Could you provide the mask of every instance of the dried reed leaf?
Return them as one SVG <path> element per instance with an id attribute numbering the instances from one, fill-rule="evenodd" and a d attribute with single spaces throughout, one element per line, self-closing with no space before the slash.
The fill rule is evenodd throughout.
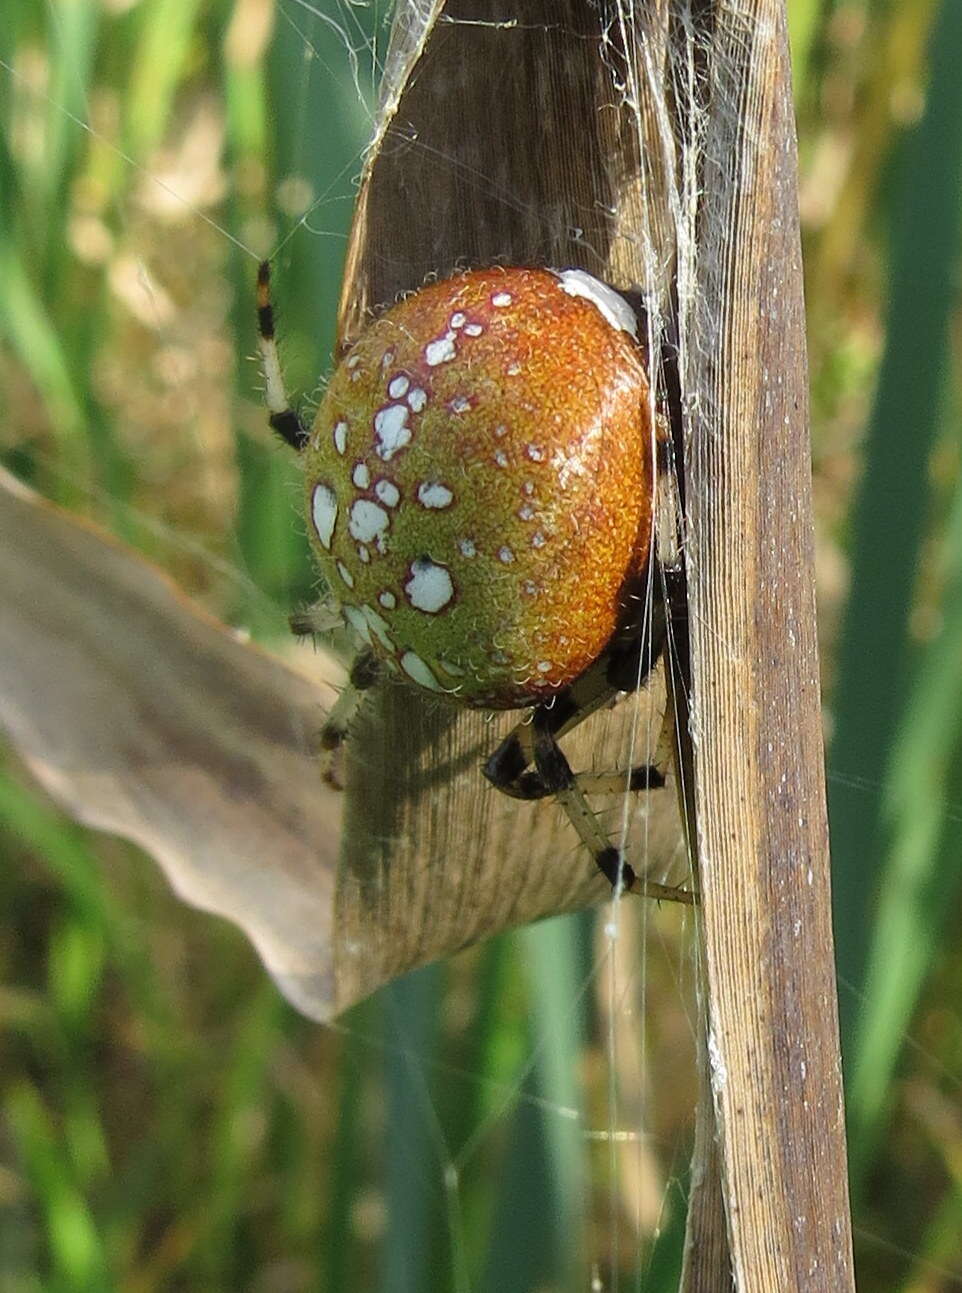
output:
<path id="1" fill-rule="evenodd" d="M 604 61 L 600 10 L 577 0 L 450 0 L 446 5 L 402 5 L 386 73 L 386 117 L 365 171 L 352 229 L 339 320 L 341 349 L 351 343 L 373 308 L 459 267 L 492 264 L 578 266 L 625 287 L 641 285 L 652 257 L 623 227 L 627 207 L 637 210 L 641 192 L 660 188 L 640 160 L 636 119 L 614 100 L 612 66 Z M 356 966 L 357 992 L 414 962 L 432 959 L 457 940 L 473 941 L 501 927 L 603 901 L 608 890 L 553 804 L 521 805 L 489 790 L 478 768 L 518 716 L 457 713 L 407 689 L 387 687 L 373 699 L 350 745 L 344 867 L 338 892 L 340 964 Z M 665 697 L 660 676 L 649 692 L 591 720 L 564 742 L 573 766 L 619 768 L 646 761 L 657 737 Z M 687 869 L 673 787 L 613 805 L 610 819 L 614 836 L 631 820 L 626 846 L 633 865 L 660 879 L 684 879 Z M 667 267 L 671 252 L 661 245 L 656 261 Z"/>
<path id="2" fill-rule="evenodd" d="M 321 787 L 307 744 L 331 693 L 231 634 L 187 602 L 159 572 L 115 542 L 45 503 L 3 472 L 0 482 L 0 721 L 16 750 L 43 786 L 77 821 L 133 840 L 158 861 L 182 898 L 240 924 L 289 998 L 311 1015 L 328 1017 L 337 998 L 332 937 L 334 887 L 341 811 L 339 796 Z"/>
<path id="3" fill-rule="evenodd" d="M 231 634 L 186 601 L 160 573 L 120 545 L 45 503 L 4 473 L 0 485 L 0 723 L 36 778 L 79 822 L 132 839 L 157 860 L 183 899 L 235 921 L 247 933 L 285 994 L 304 1012 L 325 1020 L 404 971 L 507 927 L 601 898 L 606 887 L 567 837 L 550 805 L 519 815 L 511 802 L 486 787 L 479 821 L 436 818 L 428 847 L 405 838 L 404 810 L 379 787 L 398 785 L 398 769 L 390 754 L 407 738 L 404 692 L 389 690 L 365 724 L 367 757 L 382 761 L 347 804 L 349 820 L 363 819 L 365 836 L 383 848 L 384 870 L 372 876 L 339 859 L 344 796 L 322 785 L 309 744 L 334 693 Z M 422 756 L 404 766 L 404 791 L 428 802 L 450 780 L 476 794 L 481 784 L 479 763 L 494 734 L 482 718 L 458 727 L 449 711 L 435 710 L 424 718 Z M 639 817 L 635 827 L 640 848 L 647 833 L 669 857 L 678 831 L 670 811 L 666 818 Z M 596 717 L 595 725 L 620 727 L 622 714 Z"/>
<path id="4" fill-rule="evenodd" d="M 697 843 L 708 1062 L 735 1285 L 738 1289 L 836 1291 L 854 1288 L 831 919 L 828 840 L 815 617 L 813 534 L 796 152 L 784 0 L 719 0 L 714 8 L 705 77 L 704 184 L 692 308 L 696 342 L 688 354 L 687 389 L 698 392 L 686 438 L 691 683 L 692 813 Z M 689 1268 L 686 1288 L 722 1288 Z"/>

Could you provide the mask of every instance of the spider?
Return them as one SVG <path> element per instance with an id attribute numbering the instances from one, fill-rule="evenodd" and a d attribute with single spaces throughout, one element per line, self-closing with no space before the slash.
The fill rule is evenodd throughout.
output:
<path id="1" fill-rule="evenodd" d="M 360 641 L 347 684 L 324 724 L 320 745 L 333 759 L 365 691 L 389 675 L 464 707 L 526 710 L 524 717 L 483 764 L 483 775 L 500 791 L 522 801 L 554 797 L 613 889 L 690 902 L 692 893 L 640 878 L 608 836 L 585 795 L 664 788 L 671 733 L 664 729 L 653 762 L 624 772 L 574 774 L 558 740 L 621 693 L 641 689 L 663 650 L 667 631 L 664 597 L 647 598 L 658 437 L 650 412 L 649 386 L 634 312 L 622 296 L 581 270 L 489 268 L 464 272 L 405 297 L 372 323 L 337 366 L 310 428 L 295 412 L 285 388 L 276 345 L 269 264 L 258 275 L 258 326 L 271 428 L 303 458 L 306 508 L 312 547 L 331 593 L 326 601 L 292 621 L 295 632 L 316 633 L 346 622 Z"/>

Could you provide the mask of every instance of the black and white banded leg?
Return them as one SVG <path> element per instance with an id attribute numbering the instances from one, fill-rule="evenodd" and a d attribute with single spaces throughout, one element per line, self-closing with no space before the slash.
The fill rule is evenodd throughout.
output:
<path id="1" fill-rule="evenodd" d="M 274 313 L 270 293 L 270 265 L 265 261 L 259 265 L 257 284 L 257 307 L 259 344 L 266 388 L 265 396 L 271 428 L 299 453 L 305 448 L 309 439 L 309 429 L 291 406 L 284 382 L 276 343 Z"/>
<path id="2" fill-rule="evenodd" d="M 655 898 L 691 904 L 695 901 L 693 892 L 639 877 L 616 846 L 612 845 L 599 819 L 585 797 L 589 793 L 621 793 L 628 790 L 653 790 L 665 787 L 664 769 L 670 756 L 671 740 L 670 718 L 666 713 L 654 762 L 625 771 L 574 774 L 558 742 L 558 736 L 580 723 L 590 711 L 579 710 L 564 692 L 552 706 L 537 706 L 530 721 L 517 725 L 483 766 L 484 775 L 497 788 L 512 797 L 531 801 L 554 796 L 615 893 L 629 891 Z"/>

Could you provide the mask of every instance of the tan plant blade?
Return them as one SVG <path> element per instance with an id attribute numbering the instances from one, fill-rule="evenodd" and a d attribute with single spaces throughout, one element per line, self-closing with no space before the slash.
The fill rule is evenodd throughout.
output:
<path id="1" fill-rule="evenodd" d="M 528 0 L 521 24 L 505 0 L 449 0 L 406 6 L 414 26 L 396 46 L 408 66 L 392 70 L 389 114 L 362 179 L 338 321 L 342 343 L 351 341 L 372 308 L 464 264 L 577 265 L 622 287 L 641 287 L 656 304 L 676 266 L 677 295 L 690 609 L 691 731 L 688 811 L 706 879 L 700 927 L 715 1106 L 703 1102 L 685 1288 L 729 1288 L 728 1237 L 739 1289 L 852 1286 L 827 877 L 827 849 L 815 645 L 795 157 L 783 0 L 717 0 L 699 5 L 593 6 L 578 0 Z M 410 852 L 426 845 L 447 869 L 418 879 L 433 916 L 438 894 L 476 902 L 468 862 L 455 849 L 493 826 L 489 806 L 459 769 L 475 752 L 473 719 L 443 723 L 399 694 L 355 745 L 354 810 L 346 825 L 360 908 L 397 863 L 412 875 Z M 506 817 L 501 844 L 525 870 L 542 852 L 541 836 L 526 854 L 518 817 Z M 676 258 L 661 196 L 665 178 L 682 181 L 674 217 L 681 235 Z M 608 763 L 618 747 L 595 731 L 590 748 Z M 573 874 L 568 891 L 557 881 L 555 911 L 576 900 Z M 679 58 L 666 69 L 665 52 L 677 45 Z M 615 9 L 624 22 L 599 26 Z"/>
<path id="2" fill-rule="evenodd" d="M 665 160 L 656 146 L 641 152 L 634 117 L 611 104 L 611 69 L 599 59 L 598 15 L 580 0 L 533 0 L 519 24 L 515 5 L 424 2 L 399 6 L 385 73 L 381 124 L 362 180 L 347 257 L 339 321 L 341 347 L 353 341 L 371 309 L 460 266 L 498 263 L 578 266 L 625 287 L 643 284 L 652 260 L 664 269 L 671 262 L 661 222 L 637 217 L 642 201 L 665 189 L 655 181 Z M 409 965 L 509 925 L 602 901 L 608 891 L 552 804 L 517 804 L 488 790 L 477 769 L 517 717 L 454 712 L 402 688 L 388 688 L 375 698 L 352 740 L 338 932 L 345 937 L 339 962 L 346 984 L 357 973 L 352 995 Z M 564 742 L 573 767 L 622 768 L 647 761 L 658 731 L 665 689 L 659 679 L 650 695 L 597 716 Z M 620 796 L 607 819 L 614 839 L 634 820 L 626 842 L 632 865 L 658 879 L 684 879 L 687 872 L 673 788 L 627 802 Z M 638 243 L 641 229 L 659 250 Z M 490 68 L 498 67 L 497 91 L 493 94 Z"/>
<path id="3" fill-rule="evenodd" d="M 314 1017 L 328 1019 L 396 975 L 513 925 L 604 898 L 606 888 L 551 806 L 516 805 L 483 784 L 478 765 L 512 717 L 491 726 L 481 714 L 461 723 L 448 708 L 424 711 L 416 759 L 397 760 L 398 749 L 410 750 L 409 693 L 390 688 L 366 711 L 362 763 L 354 762 L 350 797 L 323 785 L 309 743 L 334 693 L 237 638 L 187 602 L 159 572 L 120 545 L 55 509 L 3 473 L 0 486 L 0 722 L 36 778 L 79 822 L 133 839 L 158 861 L 181 897 L 240 925 L 291 1002 Z M 663 791 L 649 817 L 642 802 L 635 826 L 637 848 L 656 847 L 670 860 L 678 837 L 673 794 Z M 594 730 L 621 732 L 637 713 L 626 707 L 594 719 Z M 345 800 L 354 839 L 365 841 L 365 853 L 349 847 L 338 867 Z M 472 804 L 470 814 L 450 812 L 452 796 Z M 408 796 L 424 806 L 424 815 L 412 824 Z"/>
<path id="4" fill-rule="evenodd" d="M 0 493 L 0 723 L 37 779 L 79 822 L 132 839 L 158 861 L 182 898 L 240 924 L 291 1001 L 314 1016 L 330 1016 L 336 996 L 331 929 L 342 797 L 322 786 L 307 748 L 327 693 L 258 649 L 244 644 L 188 603 L 161 574 L 131 552 L 40 500 L 3 473 Z"/>
<path id="5" fill-rule="evenodd" d="M 510 927 L 604 901 L 611 891 L 552 801 L 532 804 L 511 800 L 485 784 L 479 766 L 519 715 L 460 714 L 447 706 L 426 704 L 404 687 L 384 687 L 365 710 L 351 746 L 344 854 L 338 893 L 338 982 L 350 998 L 360 997 L 397 974 Z M 593 717 L 563 743 L 575 768 L 628 767 L 645 761 L 656 740 L 664 706 L 663 679 L 659 676 L 646 694 Z M 672 783 L 662 791 L 617 798 L 605 814 L 612 838 L 621 838 L 624 811 L 629 814 L 628 855 L 656 879 L 680 884 L 688 875 Z"/>
<path id="6" fill-rule="evenodd" d="M 804 315 L 797 193 L 797 162 L 785 0 L 717 0 L 705 80 L 704 190 L 692 318 L 695 337 L 683 381 L 699 396 L 686 430 L 685 461 L 690 649 L 691 812 L 701 895 L 699 934 L 716 1144 L 701 1129 L 692 1176 L 720 1164 L 734 1284 L 739 1289 L 840 1293 L 854 1286 L 834 961 L 815 600 Z M 721 1237 L 714 1190 L 690 1214 L 690 1251 Z M 693 1259 L 685 1272 L 684 1290 L 728 1289 L 727 1276 Z"/>

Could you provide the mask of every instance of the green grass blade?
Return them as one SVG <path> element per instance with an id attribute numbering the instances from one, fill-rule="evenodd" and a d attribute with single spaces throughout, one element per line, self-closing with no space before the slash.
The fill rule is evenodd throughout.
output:
<path id="1" fill-rule="evenodd" d="M 947 352 L 949 314 L 957 297 L 953 274 L 959 247 L 960 175 L 962 168 L 962 80 L 957 73 L 962 50 L 962 8 L 953 0 L 945 0 L 937 20 L 931 47 L 931 77 L 924 116 L 905 144 L 893 224 L 892 265 L 885 350 L 865 452 L 864 475 L 854 514 L 851 554 L 851 590 L 845 621 L 833 704 L 836 722 L 829 766 L 835 775 L 830 800 L 843 1044 L 850 1063 L 858 1064 L 860 999 L 872 937 L 872 908 L 890 846 L 878 798 L 854 791 L 845 779 L 855 777 L 872 787 L 884 784 L 905 704 L 909 653 L 907 628 L 926 523 L 929 455 L 937 432 Z"/>
<path id="2" fill-rule="evenodd" d="M 198 21 L 201 10 L 200 0 L 155 0 L 142 7 L 140 32 L 130 65 L 130 72 L 124 97 L 124 130 L 127 148 L 135 158 L 142 159 L 159 143 L 168 125 L 176 91 L 185 72 L 192 45 L 198 34 Z"/>
<path id="3" fill-rule="evenodd" d="M 797 102 L 804 95 L 808 80 L 810 56 L 823 9 L 822 0 L 789 0 L 788 16 L 793 74 L 794 93 Z"/>
<path id="4" fill-rule="evenodd" d="M 94 1293 L 109 1287 L 107 1258 L 93 1218 L 72 1171 L 70 1157 L 51 1117 L 34 1088 L 24 1083 L 7 1092 L 3 1107 L 6 1124 L 14 1142 L 21 1167 L 43 1205 L 51 1264 L 50 1288 L 68 1290 L 72 1293 Z"/>
<path id="5" fill-rule="evenodd" d="M 66 485 L 61 494 L 61 502 L 75 496 L 67 481 L 77 486 L 89 479 L 90 462 L 82 393 L 77 390 L 61 334 L 42 301 L 13 243 L 8 243 L 0 248 L 0 332 L 5 335 L 33 380 L 57 439 L 56 449 L 61 478 Z"/>
<path id="6" fill-rule="evenodd" d="M 362 1135 L 362 1097 L 368 1075 L 367 1053 L 348 1034 L 344 1039 L 338 1066 L 337 1129 L 331 1155 L 328 1183 L 329 1192 L 317 1254 L 318 1290 L 360 1287 L 356 1277 L 352 1231 L 352 1208 L 360 1186 Z M 365 1004 L 351 1012 L 349 1028 L 358 1027 L 365 1032 L 371 1009 Z"/>
<path id="7" fill-rule="evenodd" d="M 446 1165 L 431 1080 L 438 1051 L 443 969 L 436 964 L 403 977 L 382 994 L 388 1054 L 385 1073 L 386 1119 L 385 1203 L 387 1226 L 382 1253 L 380 1293 L 427 1293 L 452 1289 L 444 1222 L 443 1173 Z"/>
<path id="8" fill-rule="evenodd" d="M 886 794 L 886 816 L 891 828 L 891 841 L 865 981 L 864 1004 L 858 1049 L 849 1084 L 856 1162 L 862 1162 L 875 1140 L 893 1072 L 921 988 L 937 950 L 946 915 L 962 880 L 962 686 L 962 487 L 944 543 L 950 569 L 942 605 L 942 630 L 920 655 Z"/>
<path id="9" fill-rule="evenodd" d="M 478 1293 L 528 1293 L 534 1289 L 557 1287 L 550 1278 L 558 1263 L 558 1248 L 554 1215 L 555 1198 L 553 1173 L 547 1150 L 547 1114 L 539 1107 L 524 1102 L 517 1106 L 511 1119 L 508 1152 L 500 1174 L 500 1192 L 489 1232 L 489 1244 Z"/>
<path id="10" fill-rule="evenodd" d="M 74 0 L 67 4 L 51 4 L 46 7 L 49 33 L 48 51 L 51 62 L 51 76 L 48 106 L 47 146 L 45 150 L 44 183 L 49 196 L 54 202 L 63 193 L 65 182 L 77 158 L 86 147 L 86 137 L 71 118 L 83 121 L 89 120 L 89 102 L 102 6 L 92 0 Z M 56 207 L 52 207 L 52 216 L 57 217 Z"/>
<path id="11" fill-rule="evenodd" d="M 550 1109 L 539 1119 L 549 1187 L 544 1198 L 530 1192 L 538 1213 L 529 1215 L 529 1237 L 535 1249 L 550 1243 L 551 1274 L 560 1288 L 577 1287 L 586 1279 L 584 1232 L 590 1212 L 583 1127 L 581 1091 L 578 1078 L 585 1037 L 584 1016 L 585 966 L 579 919 L 564 916 L 519 931 L 520 957 L 527 976 L 531 1001 L 533 1042 L 537 1059 L 537 1090 Z M 506 1186 L 521 1195 L 531 1187 L 519 1180 Z M 539 1175 L 539 1156 L 532 1145 L 534 1172 Z M 535 1234 L 540 1228 L 546 1232 L 542 1239 Z M 524 1172 L 523 1164 L 517 1163 L 517 1170 Z M 494 1244 L 503 1242 L 497 1233 Z"/>
<path id="12" fill-rule="evenodd" d="M 205 1214 L 199 1259 L 201 1288 L 238 1288 L 244 1278 L 243 1233 L 249 1210 L 249 1182 L 258 1172 L 258 1159 L 263 1150 L 263 1135 L 256 1132 L 267 1125 L 264 1104 L 267 1074 L 284 1010 L 273 985 L 265 981 L 246 1005 L 243 1026 L 236 1031 L 231 1052 L 225 1058 L 223 1077 L 220 1084 L 220 1106 L 211 1126 L 209 1200 Z"/>

